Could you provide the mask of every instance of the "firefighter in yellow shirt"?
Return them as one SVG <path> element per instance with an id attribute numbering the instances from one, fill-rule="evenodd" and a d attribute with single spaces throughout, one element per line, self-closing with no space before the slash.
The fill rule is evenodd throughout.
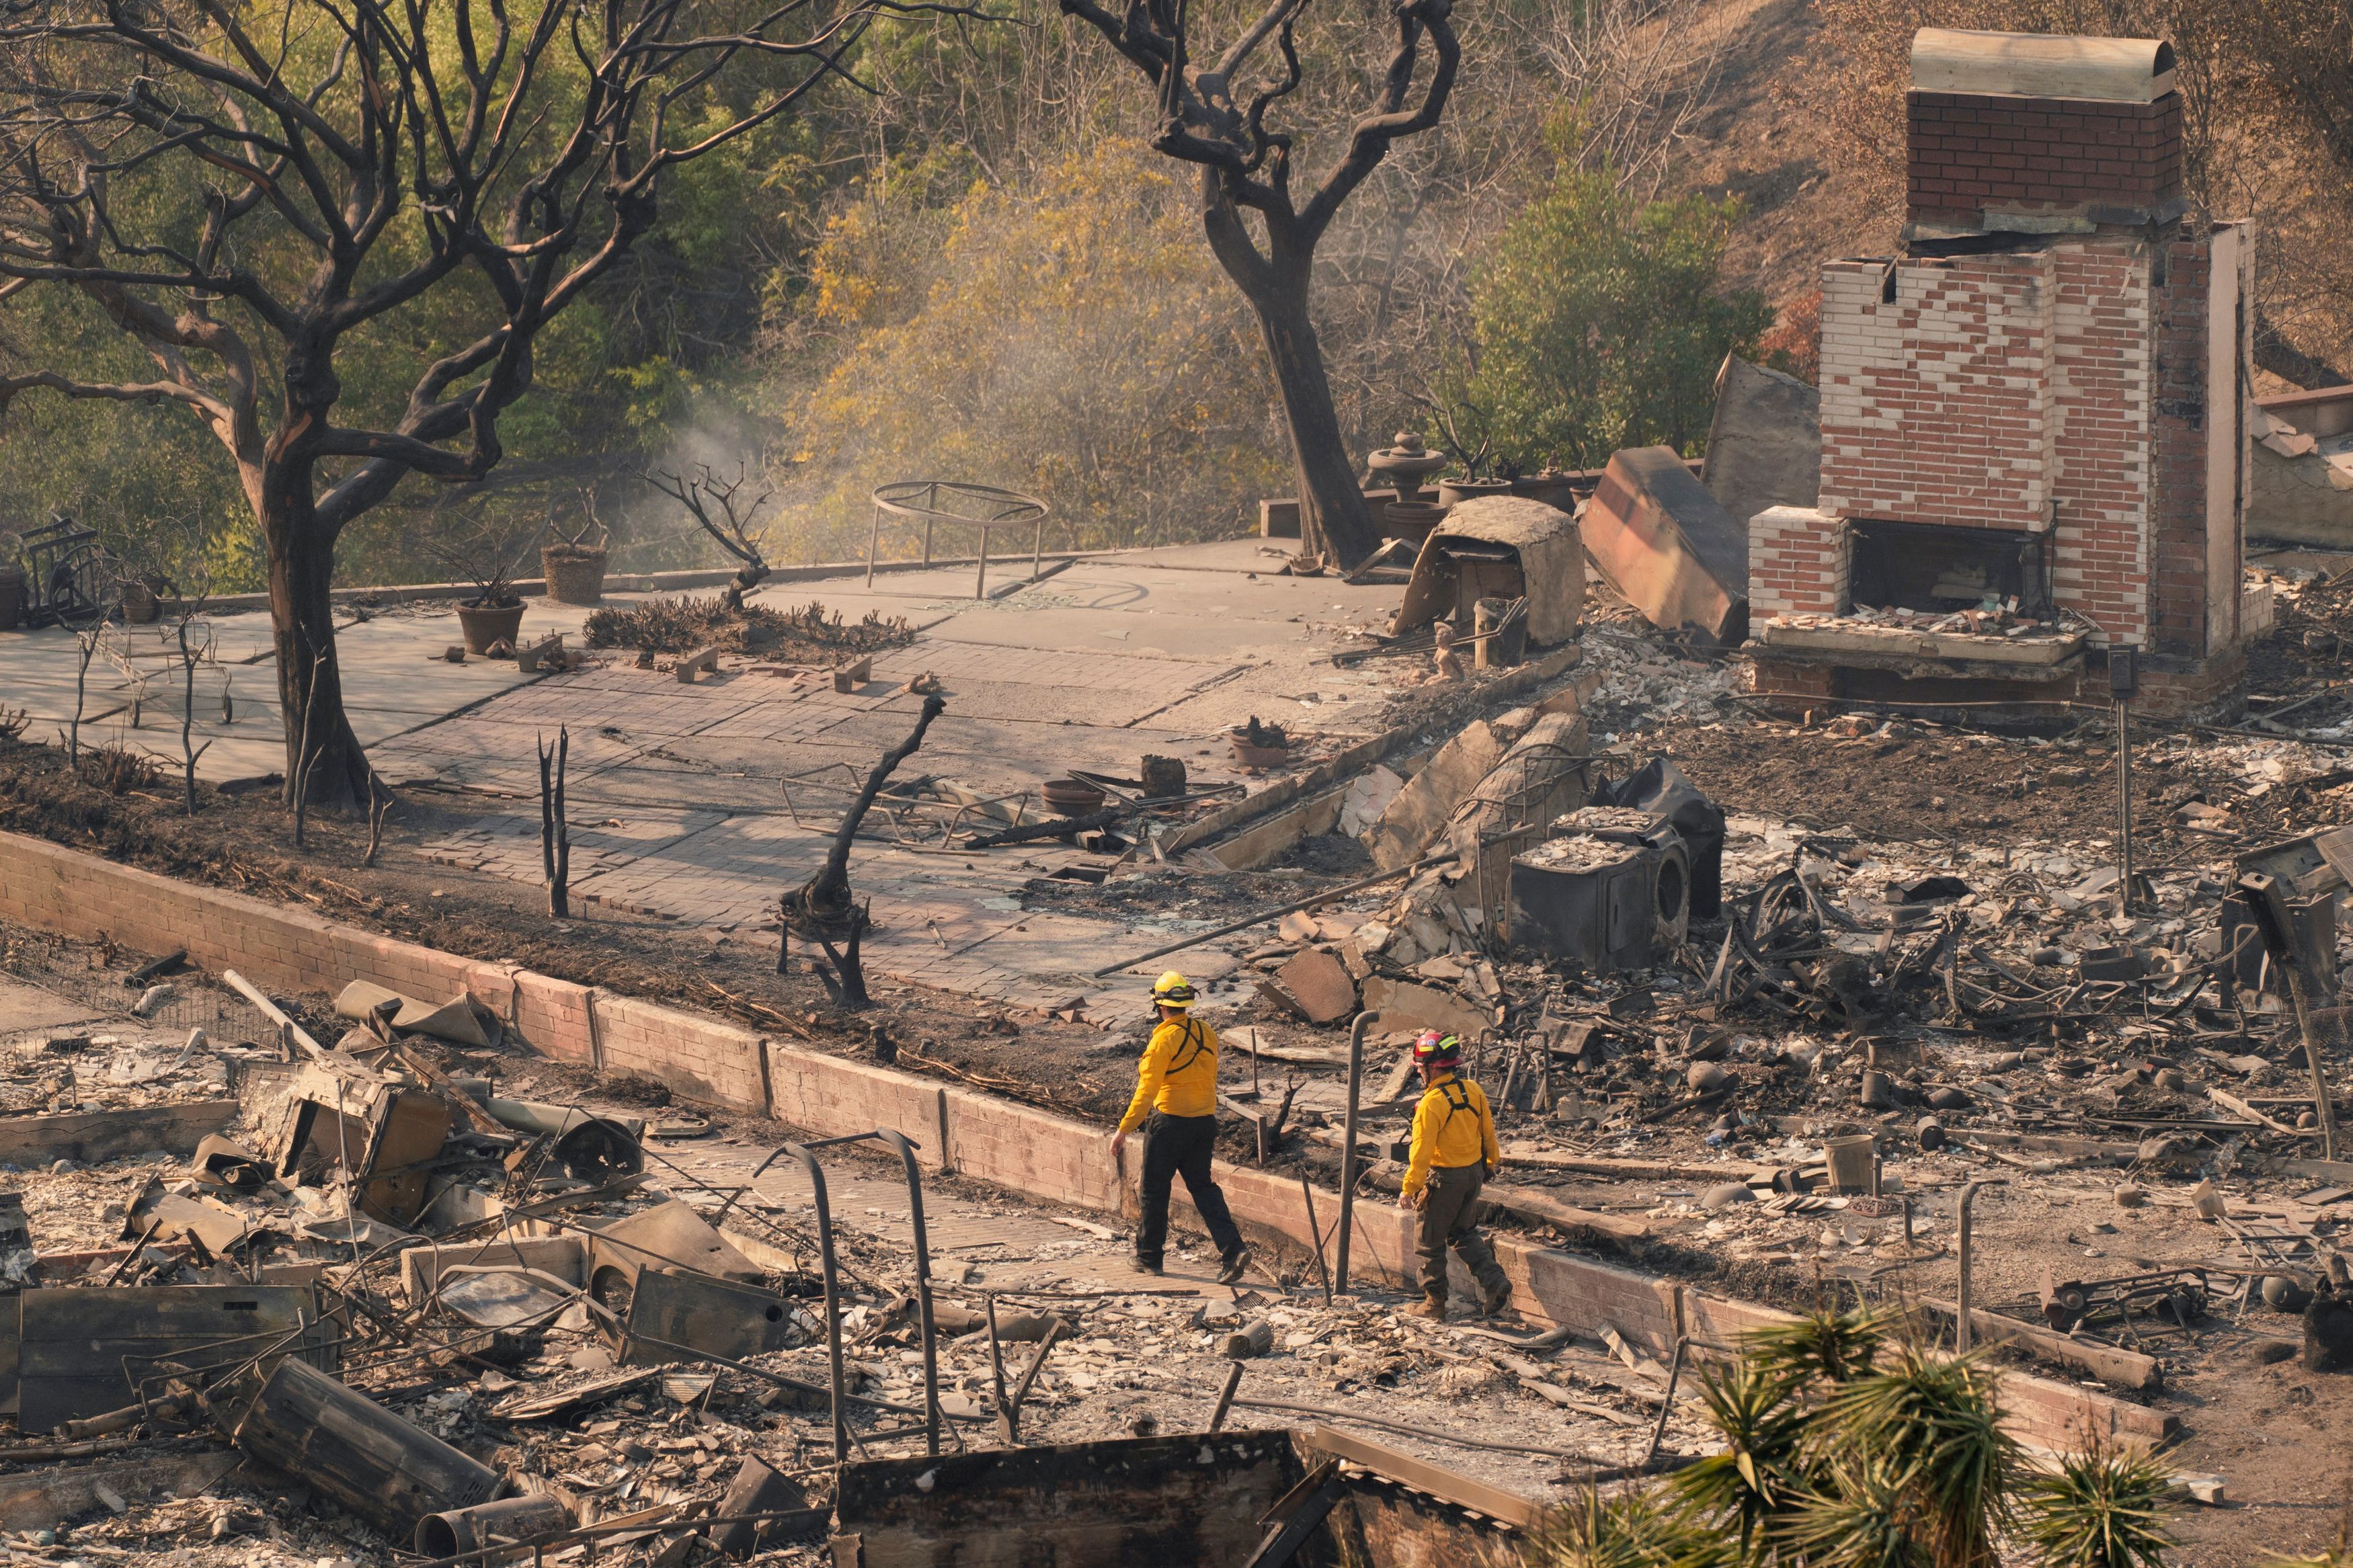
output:
<path id="1" fill-rule="evenodd" d="M 1140 1217 L 1135 1236 L 1134 1267 L 1139 1273 L 1161 1274 L 1173 1179 L 1180 1174 L 1222 1260 L 1219 1282 L 1231 1284 L 1242 1279 L 1250 1256 L 1213 1175 L 1219 1037 L 1211 1026 L 1189 1015 L 1196 993 L 1182 974 L 1172 970 L 1156 982 L 1152 994 L 1159 1017 L 1142 1057 L 1135 1092 L 1111 1142 L 1114 1159 L 1124 1151 L 1129 1133 L 1141 1123 L 1145 1127 Z"/>
<path id="2" fill-rule="evenodd" d="M 1401 1187 L 1399 1207 L 1419 1208 L 1419 1247 L 1425 1302 L 1410 1310 L 1416 1316 L 1444 1320 L 1448 1309 L 1448 1248 L 1458 1252 L 1479 1287 L 1482 1311 L 1492 1316 L 1510 1301 L 1512 1285 L 1476 1226 L 1481 1208 L 1479 1194 L 1488 1176 L 1501 1166 L 1501 1152 L 1488 1101 L 1478 1084 L 1459 1076 L 1461 1047 L 1458 1037 L 1431 1029 L 1423 1031 L 1414 1045 L 1414 1059 L 1426 1087 L 1413 1119 L 1409 1164 Z"/>

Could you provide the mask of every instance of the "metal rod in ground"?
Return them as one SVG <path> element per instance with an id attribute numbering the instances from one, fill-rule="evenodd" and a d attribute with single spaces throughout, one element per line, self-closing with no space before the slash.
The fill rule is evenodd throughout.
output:
<path id="1" fill-rule="evenodd" d="M 916 1270 L 916 1289 L 924 1382 L 924 1400 L 927 1454 L 935 1458 L 939 1452 L 940 1421 L 934 1310 L 920 1172 L 912 1142 L 897 1131 L 884 1130 L 878 1132 L 879 1139 L 894 1149 L 902 1158 L 907 1178 Z"/>
<path id="2" fill-rule="evenodd" d="M 1208 1427 L 1211 1434 L 1220 1431 L 1234 1402 L 1238 1387 L 1245 1370 L 1245 1364 L 1238 1360 L 1229 1366 L 1226 1381 L 1216 1405 Z"/>
<path id="3" fill-rule="evenodd" d="M 1306 1174 L 1303 1170 L 1300 1179 L 1307 1217 L 1309 1221 L 1323 1292 L 1327 1307 L 1332 1304 L 1334 1294 L 1333 1279 L 1324 1255 L 1324 1244 L 1314 1205 L 1312 1188 Z"/>
<path id="4" fill-rule="evenodd" d="M 1638 1468 L 1647 1469 L 1654 1460 L 1662 1438 L 1665 1426 L 1672 1410 L 1677 1383 L 1689 1342 L 1687 1336 L 1679 1336 L 1674 1345 L 1665 1393 L 1657 1421 Z"/>
<path id="5" fill-rule="evenodd" d="M 841 1333 L 841 1310 L 836 1253 L 824 1174 L 814 1152 L 807 1146 L 790 1142 L 782 1150 L 801 1161 L 811 1183 L 818 1234 L 827 1321 L 829 1363 L 829 1389 L 834 1445 L 837 1463 L 848 1462 L 849 1433 L 845 1403 L 845 1372 Z"/>
<path id="6" fill-rule="evenodd" d="M 2320 1055 L 2317 1038 L 2311 1026 L 2301 966 L 2292 963 L 2282 966 L 2307 1063 L 2316 1103 L 2316 1111 L 2322 1145 L 2322 1159 L 2332 1161 L 2337 1159 L 2337 1126 L 2333 1100 Z"/>
<path id="7" fill-rule="evenodd" d="M 1335 1289 L 1345 1294 L 1350 1289 L 1350 1250 L 1354 1194 L 1357 1166 L 1357 1135 L 1363 1068 L 1363 1042 L 1369 1026 L 1382 1016 L 1377 1009 L 1360 1012 L 1351 1026 L 1343 1144 L 1340 1200 L 1333 1269 Z"/>
<path id="8" fill-rule="evenodd" d="M 2008 1185 L 2006 1178 L 1966 1183 L 1959 1193 L 1957 1206 L 1957 1300 L 1956 1340 L 1956 1353 L 1966 1353 L 1972 1345 L 1972 1274 L 1973 1270 L 1972 1207 L 1976 1194 L 1982 1187 Z"/>
<path id="9" fill-rule="evenodd" d="M 1063 1321 L 1058 1317 L 1052 1319 L 1034 1357 L 1023 1373 L 1003 1414 L 1008 1443 L 1018 1442 L 1020 1407 L 1043 1365 L 1049 1353 L 1065 1327 Z"/>
<path id="10" fill-rule="evenodd" d="M 1453 852 L 1429 857 L 1396 868 L 1315 893 L 1306 898 L 1229 923 L 1129 958 L 1120 960 L 1091 972 L 1091 978 L 1103 978 L 1128 968 L 1270 921 L 1397 878 L 1408 876 L 1436 865 L 1451 863 L 1459 858 Z"/>
<path id="11" fill-rule="evenodd" d="M 2115 705 L 2118 736 L 2119 847 L 2120 882 L 2118 909 L 2120 912 L 2129 912 L 2133 897 L 2131 781 L 2131 757 L 2129 730 L 2129 702 L 2121 697 Z"/>
<path id="12" fill-rule="evenodd" d="M 983 1300 L 987 1329 L 996 1416 L 1000 1439 L 1009 1444 L 1012 1440 L 1000 1341 L 997 1318 L 997 1302 L 994 1293 L 984 1293 Z"/>

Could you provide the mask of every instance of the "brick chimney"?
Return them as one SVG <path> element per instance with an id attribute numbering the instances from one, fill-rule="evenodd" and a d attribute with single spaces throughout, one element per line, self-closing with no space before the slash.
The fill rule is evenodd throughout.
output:
<path id="1" fill-rule="evenodd" d="M 1908 94 L 1908 238 L 1950 238 L 1970 234 L 2084 232 L 2099 227 L 2169 221 L 2183 213 L 2181 112 L 2170 46 L 2160 40 L 2004 34 L 1928 28 L 1916 34 L 1912 55 L 1913 87 Z"/>

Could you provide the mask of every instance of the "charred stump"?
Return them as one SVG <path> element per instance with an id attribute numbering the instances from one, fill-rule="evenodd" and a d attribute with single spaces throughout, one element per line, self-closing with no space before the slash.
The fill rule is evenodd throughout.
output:
<path id="1" fill-rule="evenodd" d="M 871 905 L 855 900 L 848 878 L 849 849 L 864 818 L 893 771 L 918 750 L 930 725 L 944 710 L 944 700 L 937 694 L 927 696 L 910 737 L 881 757 L 842 818 L 824 867 L 806 885 L 781 897 L 780 973 L 792 937 L 818 943 L 826 955 L 814 967 L 836 1007 L 860 1010 L 873 1005 L 864 982 L 860 950 L 863 934 L 871 924 Z"/>

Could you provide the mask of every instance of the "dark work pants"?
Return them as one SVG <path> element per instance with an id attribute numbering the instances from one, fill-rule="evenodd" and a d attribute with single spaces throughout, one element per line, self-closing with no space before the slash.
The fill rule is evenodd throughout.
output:
<path id="1" fill-rule="evenodd" d="M 1486 1179 L 1482 1163 L 1461 1167 L 1432 1169 L 1425 1189 L 1425 1202 L 1419 1215 L 1419 1247 L 1424 1293 L 1443 1299 L 1448 1293 L 1447 1251 L 1451 1247 L 1460 1254 L 1465 1265 L 1484 1291 L 1508 1293 L 1509 1282 L 1486 1239 L 1475 1228 L 1482 1208 L 1479 1195 Z"/>
<path id="2" fill-rule="evenodd" d="M 1173 1179 L 1180 1174 L 1221 1258 L 1232 1257 L 1243 1245 L 1222 1193 L 1211 1178 L 1216 1117 L 1174 1117 L 1155 1111 L 1145 1122 L 1142 1177 L 1142 1215 L 1135 1236 L 1135 1257 L 1155 1267 L 1163 1262 Z"/>

